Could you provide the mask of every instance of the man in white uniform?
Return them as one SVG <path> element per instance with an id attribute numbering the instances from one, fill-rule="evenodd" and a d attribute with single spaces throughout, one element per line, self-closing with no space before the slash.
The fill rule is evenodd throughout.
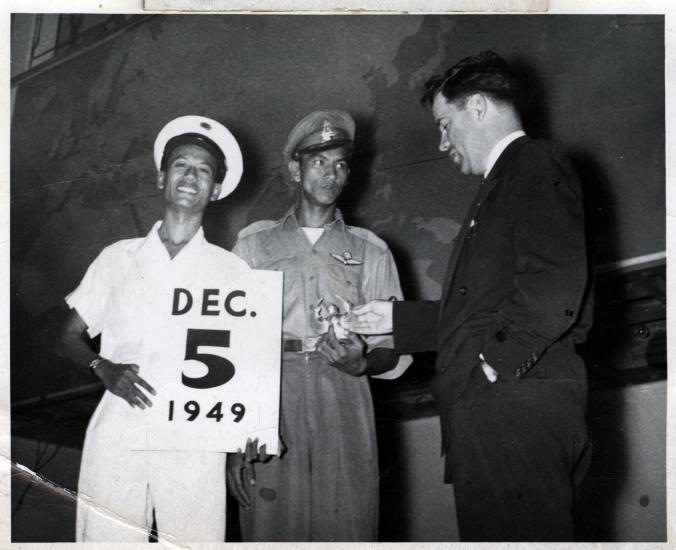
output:
<path id="1" fill-rule="evenodd" d="M 76 541 L 147 542 L 154 515 L 160 537 L 168 540 L 224 542 L 225 535 L 226 453 L 150 451 L 136 451 L 130 427 L 143 426 L 156 391 L 151 383 L 167 375 L 161 369 L 172 362 L 163 350 L 171 348 L 164 341 L 180 320 L 171 315 L 173 289 L 184 288 L 215 274 L 225 278 L 248 267 L 232 253 L 206 242 L 201 225 L 204 212 L 209 202 L 222 199 L 236 188 L 242 173 L 242 156 L 236 140 L 222 124 L 204 117 L 184 116 L 171 121 L 159 132 L 154 148 L 158 188 L 163 191 L 166 204 L 163 220 L 157 222 L 146 237 L 119 241 L 105 248 L 89 267 L 81 283 L 66 299 L 71 311 L 62 332 L 61 353 L 99 377 L 107 389 L 88 426 L 79 478 Z M 85 335 L 92 337 L 102 334 L 100 356 L 92 351 Z"/>

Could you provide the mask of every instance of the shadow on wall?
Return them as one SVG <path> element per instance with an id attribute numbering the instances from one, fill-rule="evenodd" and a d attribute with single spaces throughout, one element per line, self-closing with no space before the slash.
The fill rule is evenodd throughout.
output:
<path id="1" fill-rule="evenodd" d="M 579 489 L 576 513 L 576 538 L 581 541 L 608 541 L 619 540 L 616 531 L 618 512 L 621 505 L 621 497 L 624 491 L 621 472 L 627 471 L 627 439 L 621 427 L 626 423 L 624 396 L 623 391 L 617 390 L 613 392 L 591 392 L 588 407 L 588 421 L 592 445 L 592 457 L 589 470 Z"/>
<path id="2" fill-rule="evenodd" d="M 339 203 L 341 211 L 350 225 L 366 227 L 366 222 L 358 217 L 356 213 L 366 193 L 375 169 L 375 162 L 377 151 L 375 139 L 376 128 L 372 118 L 356 117 L 355 122 L 359 131 L 355 133 L 354 153 L 351 159 L 349 180 L 340 197 Z"/>
<path id="3" fill-rule="evenodd" d="M 610 392 L 604 399 L 598 392 L 590 391 L 588 403 L 588 420 L 593 446 L 592 461 L 587 477 L 580 488 L 580 495 L 576 511 L 577 521 L 577 539 L 583 541 L 604 541 L 621 540 L 616 532 L 617 510 L 624 504 L 621 499 L 624 489 L 621 475 L 614 476 L 612 472 L 624 472 L 627 468 L 628 441 L 621 427 L 625 422 L 625 403 L 621 391 Z M 612 185 L 593 156 L 586 151 L 572 148 L 566 152 L 581 181 L 586 221 L 586 228 L 591 274 L 594 254 L 592 243 L 599 242 L 599 231 L 617 226 L 607 205 L 613 205 Z M 518 106 L 526 132 L 531 136 L 557 140 L 557 136 L 551 135 L 550 119 L 546 89 L 541 78 L 525 59 L 517 58 L 511 63 L 519 79 L 521 92 L 518 102 Z M 616 239 L 604 239 L 604 257 L 619 257 L 619 244 Z M 612 236 L 618 233 L 610 231 Z"/>
<path id="4" fill-rule="evenodd" d="M 12 309 L 12 322 L 15 327 L 27 326 L 32 327 L 30 338 L 16 335 L 12 338 L 10 380 L 10 386 L 12 390 L 12 401 L 30 398 L 67 388 L 74 388 L 95 382 L 88 369 L 77 368 L 69 361 L 58 357 L 55 350 L 57 341 L 69 310 L 65 302 L 36 316 L 19 308 L 18 300 L 12 303 L 17 306 Z M 46 366 L 56 374 L 53 378 L 36 380 L 31 385 L 21 384 L 16 381 L 21 379 L 22 371 L 37 372 Z M 99 337 L 93 343 L 94 348 L 98 349 Z"/>
<path id="5" fill-rule="evenodd" d="M 523 125 L 526 133 L 533 137 L 551 137 L 549 105 L 546 89 L 541 76 L 533 67 L 529 61 L 521 57 L 510 59 L 510 65 L 516 77 L 518 92 L 516 101 L 518 110 L 521 116 Z"/>
<path id="6" fill-rule="evenodd" d="M 604 258 L 621 258 L 621 244 L 619 240 L 618 222 L 613 207 L 616 200 L 613 184 L 602 169 L 600 163 L 587 151 L 573 147 L 568 150 L 568 155 L 580 178 L 584 195 L 587 237 L 592 261 L 595 255 Z M 594 246 L 602 243 L 603 250 L 595 251 Z"/>
<path id="7" fill-rule="evenodd" d="M 588 482 L 583 482 L 578 510 L 578 540 L 597 541 L 621 540 L 616 532 L 617 515 L 625 485 L 619 473 L 627 470 L 628 441 L 625 432 L 621 428 L 626 422 L 624 391 L 618 390 L 607 394 L 590 391 L 588 405 L 588 417 L 593 446 L 592 462 L 587 476 Z M 585 211 L 587 240 L 590 262 L 590 274 L 594 263 L 593 243 L 603 242 L 603 257 L 620 257 L 620 244 L 617 238 L 617 222 L 609 205 L 614 204 L 613 187 L 597 160 L 587 151 L 570 147 L 567 153 L 581 181 Z M 543 137 L 557 140 L 557 136 L 551 136 L 549 105 L 546 88 L 541 77 L 524 58 L 516 58 L 510 62 L 517 75 L 521 91 L 518 101 L 518 106 L 526 132 L 533 137 Z"/>
<path id="8" fill-rule="evenodd" d="M 612 392 L 603 393 L 590 391 L 588 402 L 588 419 L 592 448 L 592 459 L 588 474 L 580 487 L 577 514 L 577 538 L 583 541 L 600 541 L 619 540 L 616 531 L 617 518 L 625 483 L 620 472 L 626 472 L 628 465 L 629 442 L 625 431 L 620 428 L 626 424 L 626 415 L 624 394 L 619 388 Z M 611 229 L 618 226 L 612 210 L 607 207 L 614 202 L 612 185 L 599 164 L 589 152 L 571 147 L 568 155 L 580 178 L 584 197 L 585 219 L 590 266 L 594 266 L 594 243 L 603 242 L 604 249 L 600 255 L 604 257 L 620 257 L 620 245 L 616 237 L 619 233 Z M 588 372 L 596 367 L 588 362 L 587 366 Z M 588 344 L 594 347 L 594 341 Z"/>
<path id="9" fill-rule="evenodd" d="M 207 240 L 228 250 L 233 249 L 238 231 L 245 227 L 249 208 L 260 194 L 265 191 L 265 183 L 269 178 L 262 168 L 265 164 L 264 160 L 267 144 L 261 142 L 248 126 L 230 123 L 227 117 L 219 113 L 209 115 L 224 122 L 228 128 L 236 137 L 244 156 L 244 170 L 241 181 L 233 193 L 223 200 L 211 204 L 205 211 L 203 222 L 204 229 Z"/>

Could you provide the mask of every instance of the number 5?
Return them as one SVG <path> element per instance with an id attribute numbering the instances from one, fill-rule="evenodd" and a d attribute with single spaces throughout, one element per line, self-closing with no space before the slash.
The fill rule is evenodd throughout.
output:
<path id="1" fill-rule="evenodd" d="M 227 383 L 235 374 L 234 365 L 228 360 L 218 355 L 198 353 L 199 346 L 208 346 L 229 348 L 230 331 L 222 330 L 188 329 L 187 334 L 185 360 L 196 360 L 207 366 L 208 370 L 206 376 L 194 378 L 189 377 L 182 373 L 182 382 L 185 386 L 198 389 L 213 388 Z"/>

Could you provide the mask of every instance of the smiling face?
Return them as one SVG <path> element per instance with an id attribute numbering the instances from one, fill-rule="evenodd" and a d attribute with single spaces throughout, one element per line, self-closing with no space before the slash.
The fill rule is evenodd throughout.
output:
<path id="1" fill-rule="evenodd" d="M 458 105 L 454 102 L 450 102 L 440 92 L 435 96 L 432 106 L 432 113 L 440 134 L 439 151 L 448 152 L 449 157 L 462 173 L 467 175 L 472 174 L 479 175 L 483 173 L 482 159 L 483 151 L 477 116 L 480 116 L 475 109 L 468 107 L 467 103 Z"/>
<path id="2" fill-rule="evenodd" d="M 164 189 L 166 203 L 172 206 L 193 211 L 203 210 L 209 202 L 217 199 L 220 191 L 220 184 L 215 184 L 214 179 L 218 163 L 211 153 L 198 145 L 186 144 L 177 147 L 172 151 L 166 164 L 166 168 L 158 174 L 158 188 Z"/>
<path id="3" fill-rule="evenodd" d="M 319 206 L 330 206 L 335 204 L 347 181 L 349 170 L 348 151 L 343 146 L 318 152 L 304 154 L 299 161 L 290 161 L 289 166 L 293 180 L 299 183 L 301 192 L 301 200 L 309 204 Z"/>

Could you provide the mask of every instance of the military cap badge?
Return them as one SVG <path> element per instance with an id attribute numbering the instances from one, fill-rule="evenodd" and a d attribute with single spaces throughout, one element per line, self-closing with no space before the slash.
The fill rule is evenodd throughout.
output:
<path id="1" fill-rule="evenodd" d="M 333 140 L 337 134 L 335 129 L 329 120 L 324 120 L 321 133 L 321 141 L 322 143 Z"/>

